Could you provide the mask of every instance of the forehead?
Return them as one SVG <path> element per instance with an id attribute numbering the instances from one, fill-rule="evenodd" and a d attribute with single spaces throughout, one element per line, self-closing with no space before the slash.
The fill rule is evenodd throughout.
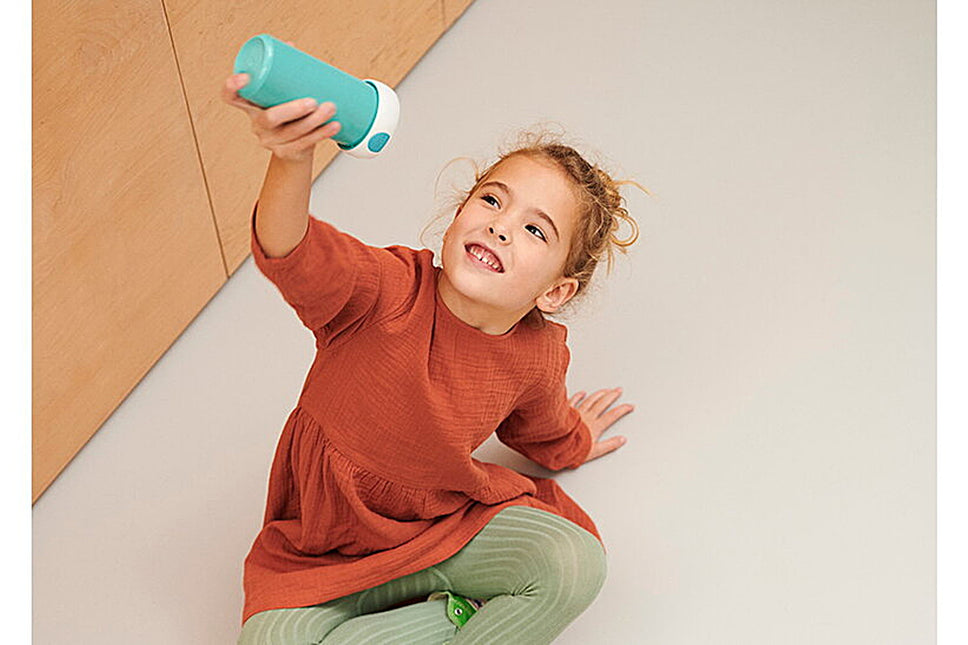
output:
<path id="1" fill-rule="evenodd" d="M 539 157 L 526 154 L 516 154 L 503 160 L 492 169 L 490 175 L 494 176 L 499 174 L 506 177 L 523 177 L 536 176 L 548 181 L 555 180 L 567 184 L 568 179 L 563 170 L 553 161 Z"/>

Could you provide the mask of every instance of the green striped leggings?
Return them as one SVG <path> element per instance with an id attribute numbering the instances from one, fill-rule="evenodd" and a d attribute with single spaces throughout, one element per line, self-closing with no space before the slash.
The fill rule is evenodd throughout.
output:
<path id="1" fill-rule="evenodd" d="M 523 645 L 551 643 L 597 597 L 606 577 L 606 556 L 598 539 L 582 527 L 557 515 L 527 506 L 510 506 L 500 511 L 467 545 L 444 562 L 365 590 L 315 606 L 264 611 L 253 615 L 244 623 L 238 645 L 276 645 L 343 644 L 366 645 L 507 644 Z M 467 597 L 488 600 L 459 630 L 446 616 L 446 600 L 422 601 L 388 610 L 402 602 L 445 590 Z"/>

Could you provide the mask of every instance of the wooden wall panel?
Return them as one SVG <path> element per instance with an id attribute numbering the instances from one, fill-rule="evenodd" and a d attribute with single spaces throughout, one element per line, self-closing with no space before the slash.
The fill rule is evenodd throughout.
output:
<path id="1" fill-rule="evenodd" d="M 359 0 L 352 2 L 233 0 L 166 0 L 177 58 L 181 69 L 228 270 L 231 274 L 249 255 L 249 218 L 270 154 L 258 145 L 245 114 L 221 102 L 219 95 L 221 85 L 232 72 L 233 61 L 241 45 L 251 36 L 265 32 L 296 44 L 301 49 L 359 78 L 377 78 L 394 88 L 444 31 L 442 0 Z M 317 147 L 314 177 L 338 152 L 336 145 L 329 140 Z"/>
<path id="2" fill-rule="evenodd" d="M 255 142 L 245 115 L 221 102 L 219 92 L 242 42 L 256 33 L 272 33 L 360 78 L 375 77 L 395 87 L 472 0 L 361 0 L 352 2 L 181 0 L 71 1 L 37 0 L 33 11 L 33 500 L 41 494 L 249 254 L 249 215 L 270 155 Z M 314 177 L 339 151 L 330 141 L 317 149 Z"/>
<path id="3" fill-rule="evenodd" d="M 453 24 L 473 2 L 473 0 L 441 0 L 443 7 L 445 30 Z"/>
<path id="4" fill-rule="evenodd" d="M 37 0 L 33 4 L 33 232 L 33 497 L 37 498 L 227 279 L 161 4 L 155 0 L 61 2 Z"/>

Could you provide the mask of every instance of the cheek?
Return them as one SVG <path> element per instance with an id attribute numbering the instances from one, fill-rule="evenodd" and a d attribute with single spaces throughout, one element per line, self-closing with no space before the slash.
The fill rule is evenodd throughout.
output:
<path id="1" fill-rule="evenodd" d="M 458 250 L 460 234 L 457 226 L 451 225 L 445 232 L 443 238 L 443 249 L 449 253 L 453 253 Z"/>
<path id="2" fill-rule="evenodd" d="M 466 208 L 466 205 L 462 205 L 456 210 L 452 218 L 452 222 L 456 222 L 465 208 Z"/>

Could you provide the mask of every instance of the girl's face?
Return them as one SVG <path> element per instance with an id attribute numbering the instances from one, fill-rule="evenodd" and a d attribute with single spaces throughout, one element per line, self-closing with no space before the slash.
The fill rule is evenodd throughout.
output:
<path id="1" fill-rule="evenodd" d="M 535 306 L 546 312 L 554 312 L 577 292 L 578 280 L 561 276 L 578 218 L 578 207 L 573 189 L 567 176 L 551 162 L 522 155 L 516 155 L 502 161 L 470 196 L 445 232 L 441 254 L 442 270 L 437 284 L 441 297 L 456 316 L 487 333 L 502 335 Z"/>

